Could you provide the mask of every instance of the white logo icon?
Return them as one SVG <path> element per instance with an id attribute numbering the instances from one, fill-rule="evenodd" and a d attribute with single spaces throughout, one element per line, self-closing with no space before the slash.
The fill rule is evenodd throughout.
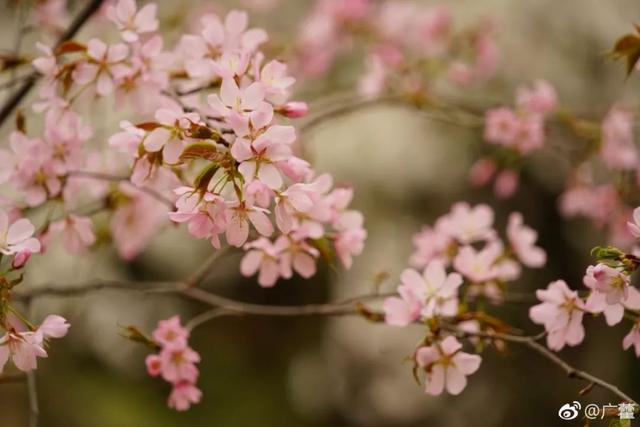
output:
<path id="1" fill-rule="evenodd" d="M 573 403 L 566 403 L 559 409 L 558 414 L 559 418 L 563 420 L 572 420 L 578 417 L 581 406 L 580 402 L 576 401 L 571 402 Z"/>

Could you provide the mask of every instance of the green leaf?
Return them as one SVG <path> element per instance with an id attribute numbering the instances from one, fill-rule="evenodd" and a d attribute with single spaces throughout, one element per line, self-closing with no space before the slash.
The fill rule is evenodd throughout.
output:
<path id="1" fill-rule="evenodd" d="M 212 178 L 215 174 L 219 168 L 219 165 L 215 164 L 210 164 L 201 170 L 197 176 L 194 180 L 194 185 L 193 183 L 194 188 L 202 192 L 206 191 Z"/>

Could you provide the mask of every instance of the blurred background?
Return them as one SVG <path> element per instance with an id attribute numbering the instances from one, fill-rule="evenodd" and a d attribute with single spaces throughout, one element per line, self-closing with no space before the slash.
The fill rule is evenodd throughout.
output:
<path id="1" fill-rule="evenodd" d="M 459 396 L 427 397 L 411 376 L 411 364 L 405 361 L 422 335 L 421 327 L 395 328 L 371 323 L 359 318 L 220 318 L 195 329 L 191 341 L 202 357 L 200 383 L 204 400 L 185 414 L 166 409 L 167 383 L 148 377 L 143 364 L 148 350 L 119 336 L 119 326 L 132 324 L 150 332 L 158 320 L 178 312 L 186 320 L 207 308 L 172 296 L 103 290 L 90 295 L 64 299 L 53 297 L 38 299 L 30 309 L 35 320 L 51 312 L 63 314 L 73 325 L 67 338 L 57 342 L 48 359 L 40 362 L 37 375 L 42 427 L 313 426 L 526 426 L 557 425 L 557 411 L 565 402 L 614 403 L 614 397 L 597 389 L 580 398 L 576 392 L 586 384 L 567 378 L 558 367 L 525 349 L 510 346 L 506 355 L 485 351 L 480 372 L 470 377 L 467 389 Z M 540 231 L 540 244 L 550 255 L 545 271 L 527 271 L 513 291 L 530 292 L 559 277 L 578 288 L 592 247 L 603 242 L 603 235 L 587 221 L 562 219 L 556 204 L 568 170 L 567 161 L 544 150 L 533 155 L 524 170 L 520 192 L 508 201 L 498 201 L 490 189 L 468 189 L 467 169 L 481 151 L 481 132 L 430 121 L 422 114 L 403 107 L 379 107 L 350 114 L 326 122 L 302 136 L 305 152 L 316 170 L 333 174 L 337 182 L 355 186 L 354 207 L 365 214 L 368 237 L 365 250 L 350 271 L 324 266 L 314 279 L 279 281 L 274 289 L 262 289 L 251 279 L 242 278 L 238 272 L 239 252 L 228 255 L 203 286 L 214 292 L 243 301 L 270 304 L 304 304 L 338 300 L 371 291 L 374 275 L 385 271 L 392 277 L 381 290 L 392 291 L 412 251 L 411 235 L 447 211 L 458 200 L 489 203 L 497 210 L 497 230 L 503 230 L 509 212 L 523 211 L 526 223 Z M 501 57 L 500 73 L 479 94 L 470 89 L 462 94 L 472 102 L 477 95 L 510 104 L 515 86 L 544 77 L 557 87 L 562 105 L 603 115 L 618 99 L 636 105 L 637 77 L 625 80 L 623 66 L 605 57 L 614 41 L 640 20 L 640 7 L 633 0 L 540 0 L 533 2 L 506 0 L 446 1 L 459 23 L 485 16 L 494 20 Z M 34 288 L 48 283 L 73 284 L 93 277 L 170 280 L 184 278 L 211 254 L 210 244 L 191 238 L 183 228 L 171 227 L 156 237 L 146 251 L 131 263 L 122 263 L 111 247 L 100 247 L 89 255 L 77 258 L 55 250 L 33 260 L 26 283 Z M 230 8 L 251 7 L 251 21 L 281 41 L 294 33 L 312 2 L 299 0 L 181 2 L 158 0 L 161 21 L 168 40 L 175 40 L 184 21 L 197 19 L 203 10 L 224 12 Z M 620 349 L 627 327 L 607 328 L 601 319 L 588 319 L 586 342 L 561 353 L 573 364 L 616 384 L 633 396 L 640 392 L 640 364 L 633 352 Z M 300 83 L 299 94 L 314 108 L 316 102 L 355 84 L 359 71 L 357 57 L 340 65 L 326 80 Z M 18 384 L 0 384 L 0 426 L 27 426 L 26 386 Z M 4 2 L 0 14 L 0 43 L 10 49 L 19 13 L 14 2 Z M 96 139 L 105 139 L 115 130 L 120 116 L 106 105 L 94 105 L 90 116 L 100 117 Z M 497 307 L 496 312 L 528 332 L 539 331 L 527 318 L 528 305 Z M 100 28 L 87 28 L 79 37 L 100 33 Z M 0 140 L 6 146 L 6 127 Z"/>

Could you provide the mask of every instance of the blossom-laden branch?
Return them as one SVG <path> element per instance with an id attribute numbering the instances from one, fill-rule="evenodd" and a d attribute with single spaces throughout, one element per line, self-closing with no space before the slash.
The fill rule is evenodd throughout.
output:
<path id="1" fill-rule="evenodd" d="M 22 100 L 32 89 L 40 78 L 40 73 L 34 72 L 28 76 L 20 87 L 0 108 L 0 128 Z M 87 4 L 57 41 L 55 45 L 56 48 L 68 40 L 72 39 L 76 34 L 100 7 L 104 0 L 90 0 Z"/>
<path id="2" fill-rule="evenodd" d="M 125 290 L 135 292 L 176 293 L 213 307 L 193 318 L 188 324 L 189 331 L 209 320 L 225 316 L 310 317 L 357 316 L 379 323 L 384 320 L 385 314 L 366 307 L 367 302 L 388 298 L 391 294 L 365 294 L 333 303 L 290 306 L 267 305 L 247 303 L 227 298 L 188 284 L 187 282 L 138 282 L 116 281 L 92 281 L 71 287 L 61 287 L 54 285 L 40 287 L 28 292 L 22 292 L 14 296 L 19 299 L 30 299 L 48 296 L 56 296 L 61 297 L 84 294 L 105 289 Z M 438 327 L 459 337 L 487 339 L 494 342 L 503 341 L 525 346 L 545 357 L 564 371 L 570 378 L 579 378 L 604 389 L 626 402 L 637 404 L 633 399 L 613 385 L 585 371 L 575 368 L 538 342 L 545 334 L 530 336 L 517 335 L 492 331 L 492 332 L 468 330 L 456 325 L 443 323 Z M 7 378 L 18 380 L 24 378 L 18 374 Z"/>
<path id="3" fill-rule="evenodd" d="M 184 325 L 178 316 L 160 321 L 150 337 L 132 325 L 126 336 L 153 349 L 146 361 L 148 373 L 172 384 L 168 406 L 183 411 L 202 399 L 198 384 L 200 356 L 188 343 L 192 329 L 219 316 L 357 316 L 399 327 L 418 324 L 425 328 L 425 338 L 412 356 L 416 378 L 423 377 L 426 394 L 460 393 L 481 364 L 480 347 L 487 343 L 499 349 L 507 342 L 524 345 L 561 367 L 567 374 L 606 389 L 625 401 L 637 403 L 616 387 L 566 363 L 553 352 L 584 341 L 583 316 L 603 313 L 610 327 L 628 318 L 634 325 L 622 344 L 640 356 L 640 294 L 629 279 L 640 263 L 630 251 L 611 247 L 597 249 L 597 263 L 584 274 L 587 298 L 560 279 L 535 292 L 540 303 L 530 308 L 530 320 L 545 327 L 546 348 L 537 341 L 544 336 L 521 336 L 513 326 L 489 312 L 491 307 L 508 301 L 523 268 L 542 268 L 548 255 L 537 243 L 537 234 L 517 211 L 510 215 L 503 238 L 494 226 L 494 214 L 489 206 L 461 203 L 413 237 L 416 248 L 395 295 L 371 294 L 336 303 L 295 306 L 272 306 L 240 302 L 198 288 L 229 245 L 244 250 L 239 272 L 268 288 L 296 273 L 306 279 L 316 274 L 317 262 L 337 260 L 348 269 L 362 250 L 367 236 L 362 213 L 351 208 L 353 189 L 334 185 L 331 176 L 319 174 L 293 149 L 300 133 L 357 110 L 381 104 L 413 104 L 432 119 L 484 130 L 482 137 L 492 150 L 471 167 L 470 182 L 478 187 L 493 182 L 497 197 L 508 198 L 516 192 L 521 168 L 528 155 L 546 147 L 549 124 L 562 123 L 584 144 L 570 158 L 572 173 L 560 204 L 565 216 L 586 215 L 629 246 L 640 236 L 640 211 L 635 211 L 634 222 L 625 227 L 636 193 L 629 177 L 636 171 L 640 157 L 633 141 L 633 113 L 615 105 L 603 119 L 588 119 L 560 106 L 555 88 L 545 80 L 517 88 L 514 106 L 477 106 L 448 101 L 433 90 L 443 78 L 458 89 L 480 84 L 495 74 L 498 57 L 491 24 L 486 21 L 458 33 L 452 28 L 449 11 L 395 2 L 320 2 L 306 21 L 292 51 L 291 68 L 261 51 L 269 37 L 263 29 L 249 28 L 247 13 L 231 10 L 223 19 L 210 13 L 202 17 L 200 25 L 169 49 L 158 31 L 157 5 L 149 3 L 139 9 L 134 0 L 119 0 L 100 10 L 123 41 L 109 44 L 100 39 L 71 40 L 102 3 L 92 0 L 53 45 L 38 44 L 41 55 L 32 62 L 38 73 L 30 75 L 0 110 L 0 126 L 38 81 L 43 81 L 33 112 L 41 114 L 42 132 L 35 134 L 21 115 L 9 140 L 12 152 L 0 151 L 0 183 L 9 183 L 17 200 L 10 199 L 0 211 L 0 326 L 6 332 L 0 340 L 0 372 L 10 358 L 17 369 L 27 372 L 33 421 L 38 412 L 33 372 L 39 357 L 46 357 L 50 340 L 66 335 L 70 324 L 55 314 L 35 323 L 12 303 L 47 295 L 67 297 L 106 288 L 181 295 L 212 307 Z M 23 272 L 31 256 L 45 251 L 59 237 L 68 252 L 81 254 L 98 243 L 92 216 L 77 212 L 78 203 L 87 199 L 96 201 L 109 219 L 110 237 L 123 260 L 135 258 L 163 225 L 184 223 L 192 237 L 208 240 L 217 251 L 185 281 L 145 283 L 97 280 L 78 288 L 48 286 L 28 291 L 21 290 Z M 368 56 L 358 86 L 361 99 L 321 114 L 296 128 L 295 120 L 308 114 L 307 103 L 290 100 L 296 76 L 323 74 L 353 40 L 362 41 Z M 94 131 L 83 115 L 83 103 L 112 98 L 120 108 L 126 104 L 134 111 L 108 140 L 110 151 L 91 152 L 86 145 Z M 589 171 L 602 163 L 617 183 L 598 184 Z M 24 215 L 32 208 L 44 208 L 49 213 L 37 229 Z M 456 337 L 465 337 L 478 346 L 471 354 Z M 384 297 L 381 312 L 370 308 L 367 303 Z"/>

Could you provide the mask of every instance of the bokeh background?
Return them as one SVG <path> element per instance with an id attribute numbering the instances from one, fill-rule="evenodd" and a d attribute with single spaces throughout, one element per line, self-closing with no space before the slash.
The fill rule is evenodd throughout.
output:
<path id="1" fill-rule="evenodd" d="M 392 328 L 355 318 L 220 318 L 203 325 L 192 335 L 192 345 L 202 356 L 200 384 L 205 399 L 186 413 L 175 413 L 164 406 L 169 386 L 146 375 L 144 364 L 146 349 L 119 336 L 119 326 L 134 324 L 149 332 L 158 320 L 177 312 L 186 320 L 207 308 L 172 296 L 106 290 L 79 298 L 39 298 L 30 309 L 36 319 L 51 311 L 65 315 L 73 325 L 67 338 L 58 342 L 37 371 L 42 427 L 315 426 L 535 426 L 560 424 L 556 410 L 565 402 L 613 403 L 613 396 L 597 390 L 578 398 L 577 391 L 585 384 L 568 378 L 556 366 L 525 349 L 510 346 L 506 355 L 486 351 L 480 371 L 472 376 L 463 395 L 428 397 L 416 383 L 405 360 L 421 337 L 421 328 Z M 468 189 L 467 170 L 482 149 L 480 132 L 430 121 L 418 112 L 400 107 L 371 108 L 328 121 L 302 137 L 305 151 L 318 171 L 332 173 L 338 182 L 353 184 L 356 190 L 354 207 L 364 212 L 369 235 L 365 251 L 350 271 L 325 266 L 313 280 L 292 279 L 266 291 L 238 274 L 239 253 L 226 256 L 203 286 L 215 292 L 244 301 L 274 304 L 304 304 L 337 300 L 371 291 L 374 275 L 387 271 L 392 279 L 381 290 L 392 291 L 412 249 L 411 235 L 449 210 L 453 201 L 487 202 L 497 210 L 498 230 L 503 229 L 509 211 L 523 211 L 526 222 L 540 231 L 540 243 L 550 255 L 547 269 L 527 273 L 513 290 L 530 292 L 559 277 L 578 288 L 592 247 L 603 242 L 603 235 L 586 221 L 564 219 L 558 215 L 557 199 L 568 170 L 568 161 L 545 149 L 533 156 L 526 166 L 518 196 L 507 201 L 497 201 L 490 189 Z M 513 90 L 520 83 L 544 77 L 557 87 L 563 105 L 601 115 L 616 101 L 624 99 L 630 105 L 637 105 L 638 78 L 625 79 L 622 64 L 612 62 L 606 55 L 616 38 L 640 21 L 640 9 L 634 0 L 536 0 L 458 0 L 443 2 L 454 10 L 455 21 L 463 23 L 486 15 L 495 21 L 502 58 L 498 77 L 480 91 L 464 91 L 469 102 L 511 102 Z M 147 250 L 133 262 L 123 263 L 107 245 L 81 258 L 55 250 L 34 259 L 25 286 L 37 287 L 49 283 L 74 284 L 93 277 L 162 280 L 180 279 L 196 268 L 212 252 L 209 244 L 191 239 L 183 228 L 171 228 L 158 235 Z M 247 1 L 157 1 L 168 41 L 176 38 L 184 21 L 196 19 L 203 10 L 218 10 L 267 4 L 252 10 L 252 24 L 262 26 L 281 42 L 294 32 L 312 2 L 299 0 Z M 633 353 L 620 350 L 626 327 L 607 328 L 600 319 L 588 319 L 586 340 L 581 346 L 562 351 L 568 361 L 617 384 L 633 396 L 640 392 L 640 363 Z M 312 105 L 311 116 L 331 95 L 352 87 L 360 71 L 357 48 L 352 59 L 344 62 L 327 79 L 299 84 L 299 95 Z M 18 384 L 0 384 L 0 426 L 27 426 L 26 386 Z M 15 2 L 3 2 L 0 11 L 0 47 L 10 50 L 19 16 Z M 89 115 L 96 118 L 98 144 L 116 128 L 120 114 L 106 105 L 92 105 Z M 530 333 L 538 330 L 526 317 L 527 305 L 498 308 L 497 312 Z M 103 31 L 98 27 L 83 30 L 80 39 Z M 561 134 L 553 143 L 564 145 Z M 6 146 L 6 128 L 0 140 Z"/>

